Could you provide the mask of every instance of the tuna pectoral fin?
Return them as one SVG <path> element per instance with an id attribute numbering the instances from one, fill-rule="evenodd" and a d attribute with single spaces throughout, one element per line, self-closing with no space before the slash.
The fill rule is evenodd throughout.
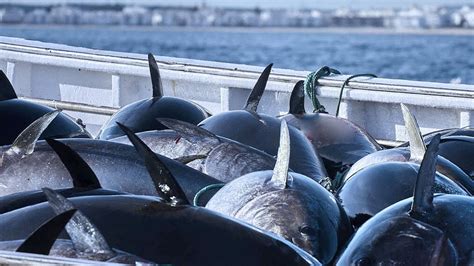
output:
<path id="1" fill-rule="evenodd" d="M 272 184 L 279 188 L 283 189 L 287 187 L 287 183 L 292 180 L 289 180 L 290 177 L 288 173 L 289 166 L 290 152 L 290 143 L 289 130 L 286 121 L 282 120 L 281 122 L 280 141 L 277 157 L 277 160 L 273 172 L 272 179 L 271 177 Z"/>
<path id="2" fill-rule="evenodd" d="M 78 210 L 66 226 L 66 230 L 70 237 L 74 247 L 78 253 L 82 253 L 84 254 L 89 253 L 108 255 L 109 258 L 113 257 L 115 253 L 109 246 L 102 234 L 96 227 L 82 212 Z M 74 205 L 67 199 L 55 191 L 48 188 L 42 188 L 44 194 L 45 194 L 49 204 L 56 214 L 65 212 L 69 210 L 74 209 Z"/>
<path id="3" fill-rule="evenodd" d="M 56 110 L 46 114 L 36 120 L 20 133 L 13 143 L 11 147 L 7 152 L 7 154 L 12 155 L 18 155 L 22 156 L 31 154 L 34 150 L 35 145 L 37 141 L 41 135 L 54 119 L 58 116 L 60 111 Z"/>
<path id="4" fill-rule="evenodd" d="M 96 189 L 101 188 L 100 182 L 95 174 L 88 164 L 82 159 L 82 157 L 68 146 L 63 143 L 56 140 L 50 139 L 46 139 L 47 142 L 57 154 L 64 165 L 67 169 L 73 181 L 74 188 L 85 188 Z"/>
<path id="5" fill-rule="evenodd" d="M 291 94 L 290 99 L 289 113 L 292 114 L 304 114 L 305 112 L 304 102 L 305 98 L 304 91 L 304 81 L 302 80 L 296 83 Z"/>
<path id="6" fill-rule="evenodd" d="M 273 64 L 269 64 L 264 70 L 261 74 L 250 94 L 244 107 L 244 110 L 256 112 L 260 100 L 263 94 L 266 87 L 267 83 Z"/>
<path id="7" fill-rule="evenodd" d="M 216 135 L 209 131 L 205 129 L 190 123 L 174 119 L 166 118 L 156 118 L 157 121 L 162 124 L 166 127 L 170 129 L 175 131 L 188 141 L 192 143 L 201 142 L 204 140 L 211 143 L 216 145 L 220 143 L 219 139 Z"/>
<path id="8" fill-rule="evenodd" d="M 18 98 L 13 87 L 8 78 L 3 71 L 0 70 L 0 101 L 12 99 Z"/>
<path id="9" fill-rule="evenodd" d="M 43 224 L 35 231 L 18 247 L 16 251 L 19 252 L 32 253 L 37 254 L 48 255 L 53 245 L 57 238 L 64 228 L 76 211 L 75 209 L 72 209 L 61 213 L 47 221 Z"/>
<path id="10" fill-rule="evenodd" d="M 207 158 L 207 155 L 191 155 L 187 156 L 184 156 L 176 158 L 173 159 L 179 162 L 185 164 L 187 164 L 196 160 L 203 159 Z"/>
<path id="11" fill-rule="evenodd" d="M 157 192 L 162 198 L 172 205 L 178 205 L 183 204 L 190 205 L 188 200 L 182 189 L 167 167 L 149 147 L 135 134 L 127 127 L 119 123 L 116 124 L 121 128 L 142 158 L 154 184 Z"/>
<path id="12" fill-rule="evenodd" d="M 148 55 L 148 61 L 152 84 L 153 96 L 155 98 L 161 98 L 163 95 L 163 87 L 161 77 L 160 75 L 158 66 L 154 57 L 150 52 Z"/>
<path id="13" fill-rule="evenodd" d="M 424 216 L 430 212 L 433 208 L 433 189 L 435 181 L 436 167 L 437 158 L 438 154 L 438 148 L 440 141 L 440 135 L 438 134 L 433 138 L 428 146 L 427 150 L 424 155 L 423 160 L 419 169 L 415 186 L 413 201 L 410 212 L 410 216 Z"/>
<path id="14" fill-rule="evenodd" d="M 419 162 L 422 160 L 426 150 L 426 146 L 425 145 L 418 125 L 416 119 L 410 111 L 407 106 L 401 103 L 401 109 L 402 109 L 405 126 L 408 134 L 409 139 L 410 155 L 410 160 L 415 160 L 413 161 Z"/>

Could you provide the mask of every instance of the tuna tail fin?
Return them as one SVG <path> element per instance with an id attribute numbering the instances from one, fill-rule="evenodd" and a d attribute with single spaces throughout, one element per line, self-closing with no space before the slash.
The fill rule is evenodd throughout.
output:
<path id="1" fill-rule="evenodd" d="M 37 254 L 48 255 L 57 238 L 76 211 L 76 209 L 72 209 L 67 211 L 63 212 L 52 218 L 44 223 L 37 229 L 17 248 L 16 252 L 21 252 Z"/>
<path id="2" fill-rule="evenodd" d="M 261 74 L 256 83 L 250 94 L 244 107 L 244 110 L 256 112 L 260 100 L 264 92 L 273 64 L 269 64 L 264 70 Z"/>
<path id="3" fill-rule="evenodd" d="M 60 112 L 59 109 L 51 112 L 44 115 L 33 122 L 25 129 L 18 136 L 13 143 L 11 147 L 6 153 L 10 155 L 20 155 L 22 156 L 31 154 L 34 150 L 37 141 L 41 135 L 54 119 L 58 116 Z"/>
<path id="4" fill-rule="evenodd" d="M 157 63 L 153 55 L 154 54 L 149 53 L 148 56 L 148 61 L 151 78 L 152 83 L 153 97 L 156 98 L 161 98 L 163 95 L 163 87 L 161 77 Z"/>
<path id="5" fill-rule="evenodd" d="M 417 162 L 421 162 L 426 151 L 426 147 L 424 142 L 416 119 L 410 111 L 407 106 L 401 103 L 401 107 L 405 124 L 405 127 L 407 131 L 409 139 L 410 155 L 410 160 L 413 160 Z"/>
<path id="6" fill-rule="evenodd" d="M 70 237 L 74 247 L 79 253 L 88 253 L 109 255 L 109 258 L 113 257 L 115 253 L 109 246 L 104 237 L 97 228 L 82 212 L 78 210 L 71 219 L 71 220 L 66 226 L 66 230 Z M 60 194 L 53 190 L 48 188 L 43 188 L 42 190 L 47 199 L 49 204 L 56 214 L 62 213 L 75 208 L 71 201 L 67 199 Z"/>
<path id="7" fill-rule="evenodd" d="M 118 126 L 123 130 L 139 154 L 143 158 L 146 167 L 152 179 L 158 194 L 166 201 L 172 205 L 190 205 L 190 204 L 184 192 L 176 180 L 167 167 L 151 149 L 135 134 L 127 127 L 117 122 Z"/>
<path id="8" fill-rule="evenodd" d="M 425 153 L 419 169 L 415 186 L 412 207 L 411 205 L 410 216 L 424 216 L 430 212 L 433 208 L 433 189 L 435 181 L 436 167 L 437 158 L 438 152 L 438 148 L 440 141 L 440 136 L 438 133 L 431 141 Z"/>
<path id="9" fill-rule="evenodd" d="M 289 113 L 292 114 L 304 114 L 305 112 L 304 102 L 305 98 L 304 87 L 304 81 L 300 79 L 295 85 L 291 94 L 290 99 Z"/>
<path id="10" fill-rule="evenodd" d="M 291 177 L 288 173 L 289 166 L 290 152 L 290 141 L 289 130 L 286 121 L 282 119 L 281 123 L 280 140 L 276 163 L 273 170 L 273 174 L 271 180 L 273 185 L 281 189 L 287 188 L 288 182 L 291 182 Z"/>
<path id="11" fill-rule="evenodd" d="M 190 123 L 174 119 L 164 118 L 156 118 L 157 121 L 165 126 L 170 129 L 175 131 L 181 135 L 185 139 L 192 143 L 196 142 L 195 138 L 204 138 L 216 145 L 220 143 L 220 139 L 216 135 L 209 131 L 203 128 Z"/>
<path id="12" fill-rule="evenodd" d="M 97 189 L 101 188 L 100 182 L 95 174 L 88 164 L 85 162 L 81 156 L 67 145 L 59 141 L 52 139 L 46 139 L 47 142 L 56 153 L 59 157 L 62 162 L 67 169 L 73 181 L 74 188 L 82 188 Z"/>
<path id="13" fill-rule="evenodd" d="M 0 101 L 6 100 L 13 99 L 17 98 L 17 96 L 13 87 L 13 86 L 6 75 L 1 69 L 0 71 Z"/>

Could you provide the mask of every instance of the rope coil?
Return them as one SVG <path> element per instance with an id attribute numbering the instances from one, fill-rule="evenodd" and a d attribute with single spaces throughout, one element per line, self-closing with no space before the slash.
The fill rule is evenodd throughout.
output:
<path id="1" fill-rule="evenodd" d="M 317 97 L 316 86 L 317 88 L 318 80 L 322 77 L 330 76 L 332 74 L 341 74 L 341 72 L 335 69 L 331 68 L 327 66 L 322 66 L 319 70 L 309 73 L 304 82 L 304 89 L 306 93 L 311 100 L 314 108 L 312 113 L 328 113 L 323 105 L 319 101 Z M 355 78 L 360 77 L 369 77 L 376 78 L 377 76 L 373 74 L 367 73 L 362 74 L 358 74 L 349 76 L 344 82 L 341 87 L 338 99 L 337 107 L 335 116 L 338 117 L 344 89 L 349 83 L 349 81 Z"/>
<path id="2" fill-rule="evenodd" d="M 338 70 L 331 68 L 327 66 L 323 66 L 318 70 L 309 74 L 305 80 L 304 85 L 305 91 L 308 96 L 311 100 L 314 108 L 312 113 L 327 113 L 325 107 L 321 104 L 317 98 L 316 94 L 316 88 L 318 81 L 321 77 L 328 76 L 332 74 L 342 74 Z"/>

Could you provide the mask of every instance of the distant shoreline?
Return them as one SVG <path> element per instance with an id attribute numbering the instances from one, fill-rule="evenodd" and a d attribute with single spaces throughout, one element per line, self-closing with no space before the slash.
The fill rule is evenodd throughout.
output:
<path id="1" fill-rule="evenodd" d="M 396 35 L 402 34 L 425 35 L 463 35 L 474 36 L 474 29 L 456 28 L 421 29 L 399 29 L 387 28 L 365 27 L 330 27 L 312 28 L 290 27 L 189 27 L 185 26 L 181 27 L 177 26 L 139 26 L 117 25 L 68 25 L 46 24 L 0 24 L 0 28 L 21 28 L 42 29 L 47 28 L 51 29 L 60 28 L 109 28 L 113 30 L 118 29 L 124 29 L 150 31 L 186 31 L 219 32 L 273 32 L 277 33 L 281 32 L 312 33 L 329 33 L 344 34 L 348 33 L 361 34 L 392 34 Z"/>

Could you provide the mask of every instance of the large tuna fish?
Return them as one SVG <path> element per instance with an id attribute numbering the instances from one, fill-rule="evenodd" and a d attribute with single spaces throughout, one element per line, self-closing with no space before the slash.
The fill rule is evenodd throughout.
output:
<path id="1" fill-rule="evenodd" d="M 274 117 L 257 113 L 258 104 L 263 93 L 271 70 L 272 65 L 269 65 L 262 73 L 249 96 L 243 110 L 235 110 L 220 113 L 204 120 L 198 125 L 217 135 L 222 136 L 263 151 L 273 156 L 277 154 L 279 138 L 280 121 Z M 289 128 L 291 143 L 291 148 L 290 167 L 293 171 L 307 176 L 317 181 L 323 180 L 327 175 L 326 171 L 322 162 L 318 155 L 313 149 L 311 144 L 301 132 L 293 127 Z"/>
<path id="2" fill-rule="evenodd" d="M 261 151 L 251 147 L 223 137 L 218 136 L 200 127 L 181 121 L 170 119 L 158 119 L 159 122 L 173 130 L 166 130 L 142 132 L 137 134 L 154 152 L 170 158 L 196 158 L 187 165 L 217 179 L 224 182 L 228 182 L 248 173 L 263 170 L 268 170 L 273 169 L 275 162 L 275 158 Z M 110 141 L 129 144 L 129 140 L 125 137 L 119 137 Z M 202 155 L 197 159 L 195 155 Z"/>
<path id="3" fill-rule="evenodd" d="M 0 164 L 0 195 L 41 189 L 46 186 L 56 189 L 73 187 L 73 182 L 60 159 L 49 145 L 44 141 L 35 142 L 35 136 L 41 135 L 41 128 L 36 127 L 20 135 L 17 141 L 17 145 L 0 147 L 1 160 Z M 83 139 L 63 139 L 62 142 L 78 153 L 91 168 L 96 175 L 101 185 L 105 189 L 143 195 L 158 195 L 154 182 L 147 172 L 143 160 L 137 156 L 135 149 L 128 145 L 99 140 Z M 194 199 L 194 195 L 204 187 L 221 182 L 174 160 L 158 155 L 177 178 L 190 200 Z"/>
<path id="4" fill-rule="evenodd" d="M 213 196 L 205 207 L 249 223 L 257 227 L 281 236 L 307 251 L 324 264 L 330 264 L 337 252 L 345 243 L 352 233 L 352 228 L 346 215 L 331 193 L 309 178 L 300 174 L 288 173 L 288 169 L 290 153 L 289 133 L 285 120 L 281 124 L 281 138 L 277 161 L 274 169 L 270 170 L 251 173 L 241 177 L 227 184 Z"/>
<path id="5" fill-rule="evenodd" d="M 265 233 L 249 225 L 225 217 L 204 208 L 190 206 L 185 194 L 167 168 L 162 164 L 162 168 L 148 167 L 150 176 L 160 175 L 161 197 L 123 195 L 78 197 L 68 200 L 51 190 L 44 190 L 53 206 L 54 212 L 60 213 L 73 209 L 79 209 L 100 231 L 111 247 L 133 254 L 156 263 L 162 263 L 184 265 L 223 265 L 320 265 L 316 259 L 286 240 Z M 23 240 L 30 231 L 54 215 L 47 203 L 41 203 L 0 215 L 0 241 Z M 159 159 L 146 145 L 132 138 L 135 147 L 144 160 Z"/>
<path id="6" fill-rule="evenodd" d="M 0 242 L 0 250 L 5 250 L 25 253 L 47 255 L 58 257 L 77 258 L 96 261 L 105 261 L 113 263 L 131 264 L 140 263 L 153 263 L 119 250 L 111 249 L 98 229 L 83 214 L 72 207 L 68 210 L 60 213 L 43 224 L 24 240 L 4 241 Z M 61 239 L 57 239 L 59 235 L 64 228 L 72 240 Z M 54 194 L 54 192 L 44 189 L 48 193 Z M 78 261 L 79 264 L 91 261 Z M 54 209 L 57 206 L 52 203 Z"/>
<path id="7" fill-rule="evenodd" d="M 401 162 L 386 162 L 369 166 L 358 172 L 348 179 L 337 192 L 336 195 L 350 219 L 352 223 L 356 228 L 362 225 L 365 221 L 385 208 L 399 201 L 410 197 L 416 182 L 416 178 L 419 170 L 419 165 L 413 163 Z M 437 173 L 436 178 L 434 191 L 437 193 L 442 193 L 464 195 L 472 195 L 466 191 L 444 175 Z"/>
<path id="8" fill-rule="evenodd" d="M 106 140 L 124 135 L 123 131 L 117 126 L 117 122 L 126 126 L 134 132 L 140 132 L 158 129 L 167 129 L 154 119 L 158 117 L 171 118 L 185 121 L 193 124 L 197 124 L 211 115 L 202 107 L 197 104 L 185 99 L 167 96 L 163 96 L 163 88 L 158 67 L 152 54 L 148 54 L 148 58 L 152 84 L 153 92 L 153 97 L 148 99 L 141 100 L 127 105 L 123 107 L 108 120 L 103 126 L 98 134 L 98 138 Z"/>
<path id="9" fill-rule="evenodd" d="M 402 201 L 387 208 L 366 222 L 356 233 L 338 260 L 336 265 L 474 265 L 474 242 L 471 238 L 474 234 L 474 199 L 470 197 L 453 195 L 433 195 L 434 191 L 438 143 L 440 139 L 439 135 L 434 137 L 426 152 L 418 175 L 413 197 Z"/>
<path id="10" fill-rule="evenodd" d="M 13 87 L 3 71 L 0 70 L 0 123 L 2 123 L 2 131 L 0 137 L 0 146 L 12 144 L 16 138 L 27 126 L 40 117 L 55 110 L 52 108 L 27 101 L 26 100 L 18 99 Z M 41 134 L 40 139 L 51 138 L 68 138 L 72 137 L 87 138 L 91 138 L 90 134 L 80 125 L 65 114 L 61 113 L 56 118 L 46 130 Z"/>
<path id="11" fill-rule="evenodd" d="M 65 197 L 74 197 L 96 195 L 111 195 L 126 194 L 121 192 L 103 189 L 97 177 L 90 167 L 77 153 L 59 141 L 48 139 L 47 142 L 57 154 L 66 168 L 72 180 L 73 186 L 72 188 L 60 189 L 56 191 Z M 0 197 L 0 214 L 27 206 L 32 205 L 46 201 L 47 199 L 41 190 L 35 190 L 33 191 L 19 192 Z"/>
<path id="12" fill-rule="evenodd" d="M 365 156 L 381 149 L 380 145 L 363 129 L 346 119 L 331 115 L 320 110 L 310 114 L 306 113 L 304 105 L 305 96 L 304 93 L 304 81 L 299 81 L 295 86 L 291 95 L 289 113 L 279 118 L 284 119 L 290 124 L 301 130 L 311 143 L 313 147 L 323 159 L 326 167 L 331 177 L 335 177 L 338 171 L 345 166 L 350 166 Z"/>

